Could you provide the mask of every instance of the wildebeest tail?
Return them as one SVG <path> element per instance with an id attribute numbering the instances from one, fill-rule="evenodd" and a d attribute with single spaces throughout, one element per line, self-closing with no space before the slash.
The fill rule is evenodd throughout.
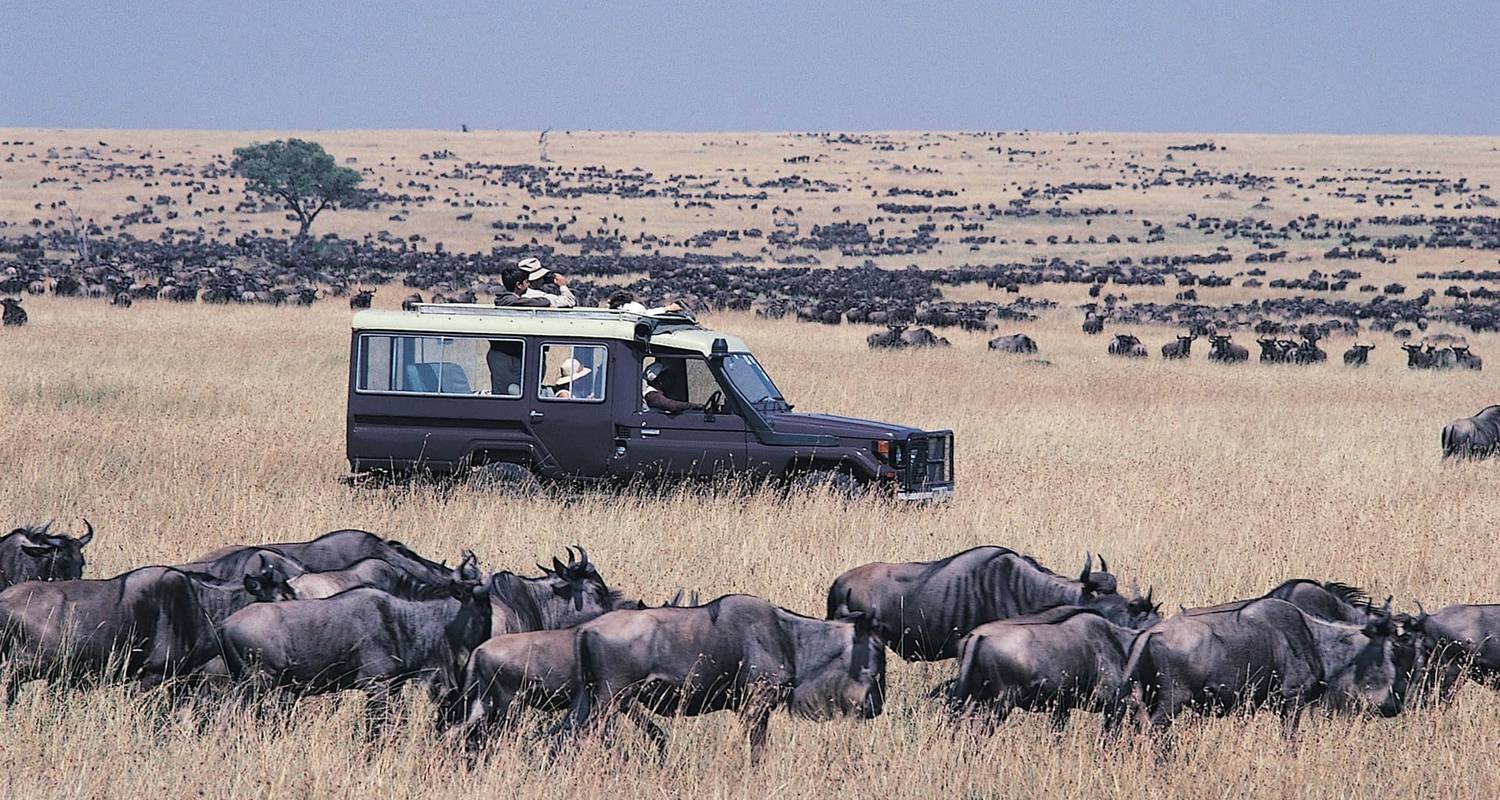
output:
<path id="1" fill-rule="evenodd" d="M 852 594 L 852 589 L 843 586 L 840 581 L 835 581 L 828 591 L 826 606 L 826 614 L 825 619 L 834 620 L 847 616 L 853 611 L 848 604 Z"/>
<path id="2" fill-rule="evenodd" d="M 962 638 L 959 643 L 958 664 L 957 677 L 948 683 L 947 702 L 951 712 L 958 713 L 962 710 L 963 706 L 973 695 L 977 659 L 983 643 L 983 636 L 971 635 Z"/>
<path id="3" fill-rule="evenodd" d="M 1148 709 L 1153 705 L 1159 669 L 1151 652 L 1152 633 L 1143 633 L 1135 639 L 1128 659 L 1123 670 L 1122 679 L 1105 711 L 1104 720 L 1105 732 L 1111 734 L 1118 733 L 1121 722 L 1131 708 L 1132 696 L 1139 688 L 1141 705 Z"/>
<path id="4" fill-rule="evenodd" d="M 1455 454 L 1456 449 L 1454 425 L 1450 424 L 1444 426 L 1441 436 L 1443 452 L 1444 458 L 1451 457 Z"/>

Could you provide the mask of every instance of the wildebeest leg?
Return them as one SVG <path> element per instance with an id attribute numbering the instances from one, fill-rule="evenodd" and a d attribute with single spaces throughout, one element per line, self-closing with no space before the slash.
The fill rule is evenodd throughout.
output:
<path id="1" fill-rule="evenodd" d="M 381 735 L 385 725 L 388 721 L 391 709 L 391 696 L 394 689 L 390 682 L 381 681 L 372 684 L 366 688 L 366 695 L 367 699 L 365 712 L 366 730 L 366 741 L 376 741 Z"/>
<path id="2" fill-rule="evenodd" d="M 1051 711 L 1050 718 L 1051 729 L 1055 735 L 1060 736 L 1064 733 L 1069 722 L 1072 706 L 1065 701 L 1060 700 L 1054 706 Z"/>
<path id="3" fill-rule="evenodd" d="M 659 760 L 664 761 L 666 757 L 668 740 L 667 732 L 652 720 L 648 711 L 635 702 L 629 702 L 624 709 L 625 714 L 651 739 L 657 750 Z"/>
<path id="4" fill-rule="evenodd" d="M 769 703 L 757 699 L 746 710 L 741 717 L 746 729 L 750 747 L 750 760 L 752 766 L 758 766 L 762 759 L 766 741 L 768 737 L 768 724 L 773 706 Z"/>

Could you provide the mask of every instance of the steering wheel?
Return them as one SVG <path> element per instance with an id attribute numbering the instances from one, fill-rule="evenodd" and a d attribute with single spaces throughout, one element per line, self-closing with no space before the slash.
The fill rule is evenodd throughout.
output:
<path id="1" fill-rule="evenodd" d="M 707 414 L 719 414 L 723 412 L 723 394 L 722 390 L 717 390 L 704 402 L 704 412 Z"/>

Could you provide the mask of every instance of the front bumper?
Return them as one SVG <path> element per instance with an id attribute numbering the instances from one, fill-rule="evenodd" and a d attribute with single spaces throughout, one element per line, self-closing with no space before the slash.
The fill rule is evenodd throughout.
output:
<path id="1" fill-rule="evenodd" d="M 894 496 L 895 500 L 911 502 L 941 502 L 951 499 L 954 493 L 954 488 L 950 486 L 912 491 L 898 491 Z"/>

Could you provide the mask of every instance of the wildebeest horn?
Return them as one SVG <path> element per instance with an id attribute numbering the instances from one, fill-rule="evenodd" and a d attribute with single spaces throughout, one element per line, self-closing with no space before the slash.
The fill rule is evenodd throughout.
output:
<path id="1" fill-rule="evenodd" d="M 684 595 L 685 589 L 680 587 L 666 604 L 668 607 L 680 607 Z"/>
<path id="2" fill-rule="evenodd" d="M 553 567 L 552 571 L 556 574 L 560 575 L 567 571 L 567 567 L 563 564 L 562 564 L 558 558 L 554 557 L 553 562 Z"/>
<path id="3" fill-rule="evenodd" d="M 589 566 L 589 560 L 586 551 L 583 546 L 581 544 L 576 545 L 579 555 L 579 567 L 585 567 Z"/>
<path id="4" fill-rule="evenodd" d="M 78 539 L 79 545 L 81 546 L 86 545 L 93 539 L 95 531 L 93 527 L 86 517 L 82 519 L 86 530 L 85 534 Z"/>
<path id="5" fill-rule="evenodd" d="M 539 563 L 536 563 L 537 568 L 541 570 L 544 575 L 551 574 L 552 570 L 551 570 L 544 566 Z"/>
<path id="6" fill-rule="evenodd" d="M 1154 585 L 1148 587 L 1148 591 L 1146 595 L 1146 600 L 1148 604 L 1153 602 L 1154 596 Z"/>
<path id="7" fill-rule="evenodd" d="M 1091 553 L 1086 552 L 1086 560 L 1081 573 L 1080 580 L 1086 583 L 1092 570 L 1093 561 L 1093 557 Z"/>
<path id="8" fill-rule="evenodd" d="M 569 558 L 568 566 L 572 566 L 576 564 L 578 560 L 576 553 L 574 551 L 573 547 L 565 547 L 565 552 L 568 554 Z"/>
<path id="9" fill-rule="evenodd" d="M 1103 557 L 1102 552 L 1099 557 L 1100 565 L 1100 571 L 1105 572 L 1109 572 L 1109 568 L 1104 556 Z"/>

